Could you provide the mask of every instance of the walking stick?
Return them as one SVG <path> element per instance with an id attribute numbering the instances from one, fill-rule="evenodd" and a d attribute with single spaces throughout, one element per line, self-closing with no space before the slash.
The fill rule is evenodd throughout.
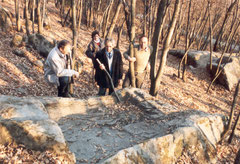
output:
<path id="1" fill-rule="evenodd" d="M 115 95 L 116 95 L 118 102 L 120 102 L 121 101 L 115 90 L 113 82 L 111 77 L 107 70 L 105 68 L 103 69 L 104 71 L 107 75 L 110 81 L 111 85 L 111 86 L 113 89 Z M 100 66 L 102 63 L 98 60 L 100 59 L 96 59 L 96 60 Z"/>

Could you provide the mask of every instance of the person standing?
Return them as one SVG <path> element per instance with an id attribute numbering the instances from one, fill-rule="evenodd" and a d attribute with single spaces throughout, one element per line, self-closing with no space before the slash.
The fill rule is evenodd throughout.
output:
<path id="1" fill-rule="evenodd" d="M 136 86 L 137 88 L 141 88 L 142 85 L 146 74 L 147 73 L 147 69 L 150 69 L 149 59 L 152 52 L 152 46 L 149 46 L 148 43 L 148 38 L 145 36 L 141 36 L 139 39 L 139 44 L 135 45 L 134 46 L 134 55 L 132 58 L 128 55 L 130 55 L 130 51 L 129 50 L 125 52 L 124 53 L 124 58 L 128 60 L 130 62 L 134 62 L 134 68 L 136 80 Z M 131 79 L 130 69 L 125 76 L 125 78 L 123 82 L 123 88 L 128 87 L 132 84 Z"/>
<path id="2" fill-rule="evenodd" d="M 85 52 L 87 56 L 87 57 L 91 58 L 93 62 L 94 62 L 96 55 L 97 52 L 103 48 L 104 48 L 104 44 L 102 40 L 99 35 L 99 32 L 95 30 L 95 31 L 92 32 L 92 39 L 90 43 L 88 44 L 87 51 Z"/>
<path id="3" fill-rule="evenodd" d="M 72 97 L 72 96 L 69 92 L 69 87 L 72 76 L 74 76 L 78 77 L 79 73 L 76 71 L 69 68 L 67 68 L 68 62 L 67 58 L 71 59 L 71 52 L 72 47 L 69 41 L 65 40 L 61 40 L 56 47 L 53 48 L 50 52 L 45 62 L 44 67 L 44 77 L 46 81 L 50 84 L 57 85 L 58 89 L 58 97 Z"/>
<path id="4" fill-rule="evenodd" d="M 121 52 L 117 49 L 113 48 L 115 45 L 114 39 L 108 38 L 105 41 L 105 48 L 104 48 L 98 52 L 97 51 L 96 57 L 101 63 L 102 64 L 97 63 L 96 62 L 94 66 L 96 70 L 95 79 L 96 80 L 98 87 L 99 85 L 99 90 L 98 94 L 99 96 L 106 95 L 106 90 L 109 89 L 109 93 L 110 95 L 113 91 L 110 80 L 107 75 L 104 71 L 105 68 L 107 70 L 110 75 L 112 79 L 115 88 L 116 87 L 119 85 L 119 84 L 122 78 L 123 72 L 123 64 Z"/>
<path id="5" fill-rule="evenodd" d="M 87 49 L 85 53 L 87 56 L 87 57 L 91 59 L 93 64 L 94 65 L 94 64 L 96 61 L 95 62 L 96 53 L 103 48 L 104 48 L 104 43 L 102 39 L 100 38 L 99 33 L 96 29 L 94 32 L 93 30 L 91 37 L 92 35 L 92 39 L 91 41 L 88 45 Z M 92 69 L 92 80 L 94 83 L 94 67 Z"/>

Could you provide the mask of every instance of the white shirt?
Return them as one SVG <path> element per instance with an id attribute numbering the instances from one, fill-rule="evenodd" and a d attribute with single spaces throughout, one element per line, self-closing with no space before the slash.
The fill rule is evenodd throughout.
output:
<path id="1" fill-rule="evenodd" d="M 109 58 L 109 52 L 105 51 L 107 52 L 105 52 L 108 60 L 108 63 L 110 74 L 112 73 L 112 69 L 113 55 L 114 55 L 112 50 L 110 53 L 111 55 L 110 54 L 111 58 Z"/>

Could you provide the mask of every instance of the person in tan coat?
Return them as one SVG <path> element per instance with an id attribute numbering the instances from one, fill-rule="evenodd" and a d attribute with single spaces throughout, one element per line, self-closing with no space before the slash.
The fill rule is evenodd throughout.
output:
<path id="1" fill-rule="evenodd" d="M 130 54 L 129 50 L 127 51 L 123 54 L 125 59 L 126 59 L 130 62 L 134 62 L 134 68 L 136 80 L 136 87 L 139 88 L 142 86 L 147 69 L 150 69 L 149 59 L 152 52 L 152 46 L 149 46 L 148 43 L 148 38 L 145 36 L 141 36 L 139 39 L 139 44 L 135 45 L 134 46 L 134 57 L 130 58 L 132 57 L 129 56 Z M 123 82 L 123 88 L 128 87 L 132 84 L 131 79 L 130 69 L 125 76 L 125 78 Z"/>

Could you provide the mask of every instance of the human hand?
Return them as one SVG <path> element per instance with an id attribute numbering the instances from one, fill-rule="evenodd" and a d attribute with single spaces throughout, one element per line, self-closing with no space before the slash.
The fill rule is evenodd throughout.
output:
<path id="1" fill-rule="evenodd" d="M 147 70 L 150 71 L 151 67 L 149 63 L 147 66 Z"/>
<path id="2" fill-rule="evenodd" d="M 130 57 L 128 58 L 129 62 L 135 62 L 136 60 L 136 58 L 134 57 L 130 58 L 132 57 Z"/>
<path id="3" fill-rule="evenodd" d="M 118 84 L 121 84 L 122 80 L 120 78 L 118 81 Z"/>
<path id="4" fill-rule="evenodd" d="M 99 64 L 100 69 L 103 70 L 105 69 L 105 66 L 103 64 Z"/>

